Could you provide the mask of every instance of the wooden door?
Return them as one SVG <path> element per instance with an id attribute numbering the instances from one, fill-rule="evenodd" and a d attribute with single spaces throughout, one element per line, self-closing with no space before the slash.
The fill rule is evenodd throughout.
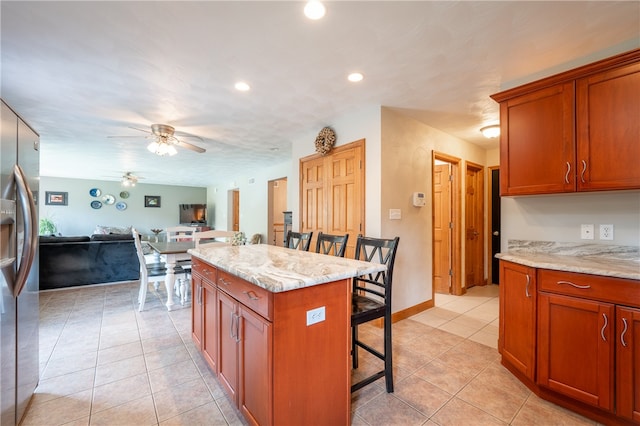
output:
<path id="1" fill-rule="evenodd" d="M 513 263 L 500 261 L 500 305 L 499 338 L 498 348 L 504 360 L 520 371 L 529 379 L 535 380 L 536 352 L 536 269 Z"/>
<path id="2" fill-rule="evenodd" d="M 640 309 L 617 306 L 616 311 L 616 378 L 617 414 L 640 424 Z"/>
<path id="3" fill-rule="evenodd" d="M 434 292 L 451 294 L 451 278 L 450 271 L 452 270 L 451 253 L 451 227 L 452 223 L 451 198 L 450 163 L 434 165 L 433 178 L 433 273 Z"/>
<path id="4" fill-rule="evenodd" d="M 273 415 L 272 411 L 273 401 L 272 326 L 263 318 L 240 304 L 239 313 L 239 348 L 240 352 L 239 363 L 239 407 L 244 416 L 254 425 L 268 425 L 273 424 Z"/>
<path id="5" fill-rule="evenodd" d="M 301 221 L 300 232 L 316 232 L 325 228 L 326 212 L 325 189 L 325 157 L 318 157 L 307 160 L 301 162 Z"/>
<path id="6" fill-rule="evenodd" d="M 239 216 L 240 207 L 239 209 L 240 200 L 239 195 L 239 190 L 232 190 L 232 230 L 235 231 L 240 231 Z"/>
<path id="7" fill-rule="evenodd" d="M 345 256 L 353 259 L 358 234 L 361 232 L 362 216 L 364 205 L 361 181 L 363 177 L 361 173 L 362 156 L 359 148 L 355 147 L 351 149 L 343 150 L 331 156 L 329 163 L 329 178 L 327 182 L 327 220 L 326 229 L 329 234 L 340 235 L 349 234 Z"/>
<path id="8" fill-rule="evenodd" d="M 300 231 L 305 232 L 313 232 L 316 236 L 319 231 L 331 234 L 340 235 L 349 234 L 345 257 L 353 257 L 358 233 L 365 233 L 364 220 L 364 139 L 334 149 L 329 155 L 324 156 L 314 155 L 300 160 L 301 197 L 301 218 Z M 312 250 L 315 250 L 315 235 L 311 244 Z"/>
<path id="9" fill-rule="evenodd" d="M 538 300 L 538 384 L 580 401 L 609 411 L 613 410 L 613 380 L 615 336 L 614 305 L 579 298 L 540 292 Z"/>
<path id="10" fill-rule="evenodd" d="M 638 162 L 640 155 L 640 63 L 630 65 L 600 73 L 577 81 L 576 105 L 577 109 L 577 180 L 578 190 L 607 190 L 640 188 L 640 169 Z"/>
<path id="11" fill-rule="evenodd" d="M 468 289 L 477 285 L 484 285 L 484 205 L 484 170 L 482 166 L 468 162 L 466 166 L 465 215 L 465 287 Z"/>
<path id="12" fill-rule="evenodd" d="M 500 152 L 501 178 L 501 195 L 516 195 L 571 192 L 575 190 L 575 176 L 574 103 L 574 83 L 567 83 L 557 85 L 510 99 L 500 104 L 501 137 Z"/>
<path id="13" fill-rule="evenodd" d="M 218 355 L 217 359 L 218 363 L 218 378 L 220 383 L 236 406 L 238 401 L 237 389 L 238 385 L 238 352 L 237 335 L 238 329 L 237 302 L 222 291 L 217 291 L 217 309 Z"/>

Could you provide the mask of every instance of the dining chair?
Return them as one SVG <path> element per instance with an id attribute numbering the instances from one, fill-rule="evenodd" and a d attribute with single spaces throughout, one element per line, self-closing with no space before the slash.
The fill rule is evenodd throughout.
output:
<path id="1" fill-rule="evenodd" d="M 386 270 L 353 278 L 352 309 L 351 321 L 352 331 L 352 362 L 354 370 L 358 368 L 358 348 L 364 349 L 384 362 L 384 369 L 352 384 L 351 391 L 353 392 L 383 377 L 385 378 L 386 392 L 393 393 L 392 336 L 391 300 L 393 271 L 396 254 L 399 242 L 399 236 L 392 239 L 370 238 L 359 235 L 357 240 L 355 258 L 364 261 L 380 263 L 386 265 Z M 358 326 L 378 318 L 384 318 L 384 339 L 382 352 L 363 342 L 358 339 Z"/>
<path id="2" fill-rule="evenodd" d="M 313 232 L 303 233 L 291 231 L 288 231 L 285 243 L 285 248 L 296 249 L 305 251 L 309 251 L 309 249 Z"/>
<path id="3" fill-rule="evenodd" d="M 195 247 L 206 246 L 207 244 L 218 245 L 231 245 L 231 239 L 235 235 L 235 231 L 213 230 L 206 231 L 198 232 L 193 233 L 193 239 L 195 243 Z"/>
<path id="4" fill-rule="evenodd" d="M 349 234 L 341 235 L 333 235 L 320 232 L 317 236 L 316 247 L 315 252 L 328 255 L 333 255 L 339 257 L 344 257 L 346 249 L 346 246 Z"/>
<path id="5" fill-rule="evenodd" d="M 180 266 L 185 272 L 184 278 L 177 278 L 175 284 L 174 292 L 180 298 L 183 305 L 187 297 L 186 293 L 190 287 L 183 281 L 190 281 L 191 275 L 191 259 L 186 260 L 177 261 L 177 266 Z M 175 226 L 173 227 L 166 227 L 165 231 L 167 238 L 167 242 L 178 241 L 193 241 L 193 235 L 196 231 L 197 228 L 189 226 Z"/>
<path id="6" fill-rule="evenodd" d="M 166 267 L 164 263 L 158 262 L 158 258 L 149 259 L 149 256 L 146 256 L 142 247 L 141 238 L 141 234 L 134 229 L 132 229 L 132 233 L 137 256 L 140 267 L 140 284 L 138 301 L 139 307 L 139 311 L 143 311 L 145 304 L 147 291 L 149 283 L 153 282 L 155 288 L 157 291 L 160 282 L 164 282 L 166 278 Z M 175 272 L 184 272 L 181 269 Z"/>

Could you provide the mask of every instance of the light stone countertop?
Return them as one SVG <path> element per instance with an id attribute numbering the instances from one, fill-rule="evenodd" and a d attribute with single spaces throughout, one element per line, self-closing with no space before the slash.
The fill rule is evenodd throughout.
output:
<path id="1" fill-rule="evenodd" d="M 189 250 L 188 253 L 218 268 L 259 286 L 272 292 L 282 292 L 330 282 L 385 270 L 386 266 L 381 264 L 331 256 L 263 244 L 256 245 L 203 247 Z"/>
<path id="2" fill-rule="evenodd" d="M 620 246 L 596 244 L 564 243 L 540 241 L 516 240 L 508 240 L 508 251 L 504 253 L 499 253 L 495 256 L 502 260 L 509 261 L 527 266 L 538 268 L 598 275 L 636 280 L 640 280 L 640 248 L 632 246 Z"/>

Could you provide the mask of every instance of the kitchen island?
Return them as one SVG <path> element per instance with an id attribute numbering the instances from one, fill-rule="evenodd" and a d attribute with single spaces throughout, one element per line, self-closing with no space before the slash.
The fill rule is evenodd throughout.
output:
<path id="1" fill-rule="evenodd" d="M 640 424 L 640 252 L 638 247 L 609 245 L 509 240 L 509 251 L 497 255 L 500 259 L 500 330 L 498 348 L 502 356 L 502 364 L 539 396 L 605 424 Z"/>
<path id="2" fill-rule="evenodd" d="M 233 402 L 251 425 L 348 425 L 350 421 L 350 343 L 351 277 L 384 270 L 383 265 L 265 245 L 244 246 L 202 247 L 188 251 L 192 256 L 192 335 L 204 358 Z"/>

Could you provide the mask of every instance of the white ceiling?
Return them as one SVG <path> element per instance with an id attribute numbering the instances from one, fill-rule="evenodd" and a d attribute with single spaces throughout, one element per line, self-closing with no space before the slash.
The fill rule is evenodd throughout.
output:
<path id="1" fill-rule="evenodd" d="M 640 2 L 525 2 L 328 1 L 326 18 L 314 22 L 303 17 L 303 2 L 143 1 L 139 2 L 53 1 L 1 1 L 1 92 L 2 98 L 29 122 L 41 136 L 41 175 L 48 176 L 116 180 L 127 170 L 145 178 L 142 182 L 202 186 L 238 171 L 265 167 L 290 156 L 291 143 L 300 143 L 299 136 L 332 124 L 334 117 L 372 105 L 392 107 L 459 138 L 488 147 L 478 128 L 498 121 L 498 106 L 488 96 L 501 90 L 640 46 Z M 182 149 L 174 157 L 159 157 L 147 152 L 145 134 L 128 127 L 148 128 L 152 123 L 172 124 L 179 131 L 202 137 L 184 139 L 208 149 L 203 155 Z M 366 79 L 359 84 L 348 83 L 345 76 L 351 71 L 361 71 Z M 246 94 L 232 88 L 237 80 L 247 81 L 253 89 Z M 125 138 L 107 138 L 111 135 L 136 136 Z"/>

